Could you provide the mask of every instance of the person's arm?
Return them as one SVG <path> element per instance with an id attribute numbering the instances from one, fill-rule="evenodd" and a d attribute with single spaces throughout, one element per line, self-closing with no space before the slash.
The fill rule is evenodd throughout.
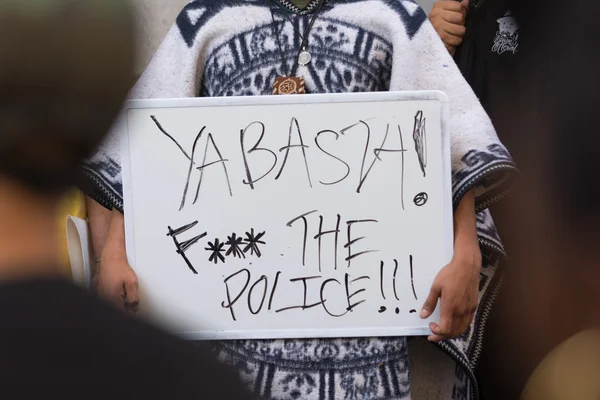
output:
<path id="1" fill-rule="evenodd" d="M 434 281 L 429 295 L 420 314 L 421 318 L 428 318 L 434 310 L 440 297 L 441 317 L 440 325 L 433 323 L 429 324 L 433 334 L 429 336 L 428 340 L 436 342 L 457 337 L 466 331 L 473 319 L 478 304 L 479 282 L 482 260 L 481 252 L 479 247 L 476 224 L 475 197 L 471 190 L 461 200 L 454 214 L 454 254 L 451 262 L 440 271 Z"/>
<path id="2" fill-rule="evenodd" d="M 92 247 L 92 255 L 94 260 L 98 261 L 101 257 L 102 251 L 105 245 L 108 232 L 112 216 L 112 212 L 98 203 L 90 197 L 86 196 L 86 202 L 87 216 L 90 228 Z"/>
<path id="3" fill-rule="evenodd" d="M 124 216 L 116 210 L 110 211 L 88 198 L 88 216 L 92 238 L 94 255 L 97 259 L 95 275 L 96 288 L 99 294 L 119 307 L 135 313 L 139 304 L 138 283 L 136 274 L 128 263 L 125 248 Z"/>
<path id="4" fill-rule="evenodd" d="M 435 2 L 429 15 L 429 19 L 431 23 L 440 37 L 450 54 L 454 56 L 456 49 L 461 43 L 466 33 L 465 24 L 468 8 L 468 0 L 457 1 L 455 0 L 440 0 Z"/>

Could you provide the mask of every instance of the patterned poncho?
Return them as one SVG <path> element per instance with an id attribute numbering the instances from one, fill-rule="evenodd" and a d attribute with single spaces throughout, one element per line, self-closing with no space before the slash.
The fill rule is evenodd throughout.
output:
<path id="1" fill-rule="evenodd" d="M 313 59 L 307 66 L 299 66 L 295 63 L 304 32 L 319 1 L 313 0 L 302 10 L 285 0 L 198 0 L 185 7 L 145 72 L 131 92 L 130 98 L 169 98 L 203 96 L 247 96 L 272 94 L 274 80 L 285 73 L 305 79 L 307 93 L 342 93 L 375 91 L 436 89 L 444 91 L 450 99 L 450 123 L 453 178 L 453 199 L 455 207 L 466 192 L 473 189 L 476 195 L 478 229 L 483 256 L 480 290 L 480 306 L 473 325 L 461 338 L 437 345 L 457 361 L 459 379 L 454 391 L 454 398 L 477 398 L 477 388 L 472 369 L 481 351 L 481 336 L 501 275 L 495 273 L 503 252 L 487 207 L 504 194 L 506 181 L 514 169 L 510 156 L 498 140 L 491 122 L 419 6 L 410 0 L 330 0 L 325 3 L 309 35 L 308 47 Z M 410 379 L 406 337 L 309 340 L 253 340 L 222 342 L 216 345 L 221 360 L 238 368 L 243 378 L 259 397 L 265 399 L 365 399 L 372 400 L 410 398 Z M 89 194 L 102 204 L 122 210 L 122 190 L 117 131 L 85 167 Z M 281 49 L 287 63 L 283 67 Z M 276 20 L 273 24 L 270 6 Z"/>

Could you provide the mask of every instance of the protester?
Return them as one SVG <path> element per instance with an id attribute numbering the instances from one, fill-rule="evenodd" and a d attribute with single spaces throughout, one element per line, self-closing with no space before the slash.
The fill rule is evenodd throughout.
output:
<path id="1" fill-rule="evenodd" d="M 74 184 L 79 163 L 93 150 L 110 126 L 126 94 L 133 60 L 132 18 L 124 0 L 54 0 L 46 2 L 23 0 L 3 0 L 0 4 L 0 312 L 2 319 L 0 330 L 0 385 L 4 398 L 107 399 L 242 399 L 250 397 L 230 372 L 212 362 L 205 350 L 191 346 L 130 317 L 66 281 L 59 260 L 58 234 L 56 230 L 56 210 L 66 190 Z"/>
<path id="2" fill-rule="evenodd" d="M 148 98 L 282 94 L 286 88 L 281 82 L 290 80 L 309 93 L 343 93 L 394 90 L 441 89 L 450 97 L 455 221 L 455 256 L 437 277 L 422 314 L 425 318 L 432 312 L 441 293 L 441 325 L 432 325 L 431 341 L 443 341 L 438 345 L 466 369 L 460 376 L 472 377 L 471 360 L 475 356 L 486 314 L 479 314 L 469 334 L 462 336 L 473 319 L 478 300 L 480 273 L 484 275 L 479 295 L 487 299 L 495 289 L 494 271 L 501 250 L 486 208 L 506 189 L 507 177 L 513 169 L 511 158 L 498 140 L 489 119 L 437 37 L 424 12 L 415 3 L 383 0 L 354 0 L 343 2 L 312 0 L 301 2 L 282 0 L 248 2 L 239 0 L 216 2 L 198 0 L 186 6 L 145 72 L 130 94 L 131 98 Z M 362 339 L 241 341 L 220 343 L 218 349 L 221 360 L 237 366 L 257 393 L 264 399 L 287 397 L 314 399 L 327 395 L 337 399 L 352 397 L 391 399 L 408 398 L 410 391 L 409 365 L 405 338 L 372 338 Z M 113 289 L 100 289 L 124 304 L 123 297 L 138 297 L 131 274 L 124 252 L 123 216 L 113 212 L 111 219 L 96 215 L 92 229 L 98 237 L 112 231 L 101 251 L 100 280 L 109 283 Z M 115 130 L 115 137 L 87 164 L 88 192 L 99 204 L 122 211 L 122 189 L 117 141 L 119 132 Z M 337 357 L 327 358 L 318 350 L 329 347 Z M 476 385 L 470 380 L 460 390 L 472 391 Z M 478 234 L 485 246 L 479 249 Z"/>

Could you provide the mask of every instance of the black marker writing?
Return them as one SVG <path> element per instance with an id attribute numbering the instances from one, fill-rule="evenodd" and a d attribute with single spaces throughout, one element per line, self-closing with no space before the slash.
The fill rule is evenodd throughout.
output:
<path id="1" fill-rule="evenodd" d="M 194 157 L 198 140 L 201 138 L 202 134 L 206 127 L 203 127 L 197 135 L 195 139 L 193 144 L 189 167 L 186 181 L 183 193 L 181 204 L 179 210 L 181 211 L 185 205 L 185 202 L 186 198 L 192 171 L 194 163 Z"/>
<path id="2" fill-rule="evenodd" d="M 377 220 L 369 219 L 364 219 L 366 220 L 361 220 L 347 221 L 347 242 L 343 247 L 348 249 L 348 255 L 345 259 L 348 263 L 347 267 L 351 267 L 351 261 L 355 258 L 365 254 L 378 251 L 379 250 L 367 250 L 356 253 L 352 253 L 352 246 L 361 240 L 365 239 L 365 236 L 353 239 L 352 238 L 351 233 L 351 229 L 353 225 L 360 223 L 377 223 Z"/>
<path id="3" fill-rule="evenodd" d="M 312 183 L 310 173 L 306 156 L 306 148 L 310 147 L 304 144 L 303 139 L 299 124 L 296 118 L 292 118 L 290 123 L 288 141 L 288 145 L 281 148 L 278 150 L 281 152 L 285 150 L 285 154 L 283 162 L 279 171 L 275 178 L 277 180 L 281 175 L 286 165 L 288 159 L 289 153 L 291 148 L 297 148 L 301 149 L 304 162 L 308 179 L 309 185 L 312 189 Z M 292 130 L 296 127 L 296 132 L 298 136 L 300 144 L 292 145 Z"/>
<path id="4" fill-rule="evenodd" d="M 191 271 L 195 274 L 197 274 L 197 272 L 185 254 L 185 253 L 192 245 L 196 244 L 199 240 L 207 235 L 207 232 L 204 232 L 196 236 L 189 240 L 182 242 L 177 241 L 177 236 L 187 231 L 197 225 L 199 221 L 195 221 L 191 223 L 181 227 L 174 230 L 169 226 L 167 236 L 171 236 L 177 250 L 177 253 L 180 254 Z"/>
<path id="5" fill-rule="evenodd" d="M 322 276 L 310 276 L 308 277 L 303 277 L 291 279 L 288 281 L 293 282 L 291 283 L 301 281 L 303 284 L 303 304 L 298 306 L 294 306 L 286 307 L 276 310 L 276 314 L 283 311 L 288 311 L 294 309 L 301 309 L 303 310 L 312 308 L 320 305 L 324 303 L 324 299 L 316 303 L 311 304 L 307 304 L 307 294 L 308 290 L 307 283 L 308 280 L 312 280 L 322 278 Z"/>
<path id="6" fill-rule="evenodd" d="M 275 280 L 269 299 L 268 310 L 270 311 L 272 308 L 272 304 L 276 288 L 277 288 L 278 283 L 280 274 L 281 274 L 281 271 L 279 271 L 276 273 Z"/>
<path id="7" fill-rule="evenodd" d="M 422 193 L 418 193 L 414 198 L 413 201 L 416 206 L 420 207 L 426 204 L 428 200 L 428 196 L 427 193 L 423 192 L 420 192 Z"/>
<path id="8" fill-rule="evenodd" d="M 370 126 L 365 122 L 361 120 L 359 122 L 341 130 L 341 134 L 345 134 L 349 130 L 353 128 L 362 124 L 366 129 L 366 138 L 363 156 L 360 173 L 359 184 L 357 188 L 357 192 L 360 193 L 360 188 L 364 179 L 364 168 L 368 151 L 369 143 L 370 143 L 371 131 Z"/>
<path id="9" fill-rule="evenodd" d="M 308 212 L 301 215 L 289 221 L 286 225 L 286 226 L 291 227 L 297 221 L 301 219 L 303 222 L 303 236 L 302 257 L 302 264 L 304 267 L 305 263 L 306 248 L 307 240 L 307 229 L 308 229 L 306 216 L 307 216 L 313 213 L 317 212 L 317 210 L 313 210 L 313 211 Z"/>
<path id="10" fill-rule="evenodd" d="M 315 144 L 322 152 L 340 162 L 346 167 L 346 172 L 344 176 L 336 181 L 331 182 L 327 182 L 319 181 L 323 185 L 333 185 L 343 181 L 347 178 L 350 173 L 350 166 L 344 161 L 332 154 L 323 149 L 319 143 L 319 138 L 321 134 L 327 133 L 331 133 L 335 135 L 336 140 L 340 139 L 339 138 L 339 134 L 337 132 L 330 130 L 322 130 L 324 131 L 318 132 L 315 138 Z"/>
<path id="11" fill-rule="evenodd" d="M 381 294 L 384 300 L 386 300 L 385 294 L 384 291 L 384 262 L 383 259 L 380 263 L 380 286 Z"/>
<path id="12" fill-rule="evenodd" d="M 397 294 L 396 282 L 396 278 L 398 269 L 398 262 L 395 258 L 394 260 L 395 268 L 394 267 L 393 280 L 393 285 L 394 295 L 397 301 L 399 301 L 399 298 Z"/>
<path id="13" fill-rule="evenodd" d="M 405 163 L 405 152 L 402 152 L 401 155 L 402 168 L 401 175 L 401 205 L 403 210 L 405 210 L 404 199 L 404 185 Z M 403 138 L 401 130 L 400 125 L 398 125 L 398 129 L 400 140 L 402 150 L 404 148 Z"/>
<path id="14" fill-rule="evenodd" d="M 415 144 L 415 148 L 418 158 L 421 169 L 424 177 L 426 176 L 427 156 L 426 124 L 426 118 L 424 118 L 422 111 L 418 111 L 415 116 L 414 126 L 413 133 L 413 139 Z"/>
<path id="15" fill-rule="evenodd" d="M 354 278 L 348 273 L 344 274 L 343 282 L 335 278 L 327 279 L 320 275 L 296 277 L 283 281 L 283 285 L 288 282 L 292 284 L 302 283 L 302 297 L 298 296 L 294 304 L 283 307 L 276 307 L 277 298 L 276 293 L 282 272 L 278 270 L 274 278 L 274 284 L 270 286 L 271 279 L 262 274 L 256 281 L 252 276 L 251 270 L 244 268 L 228 276 L 224 280 L 226 301 L 221 302 L 222 308 L 229 310 L 233 320 L 237 321 L 237 314 L 233 309 L 242 297 L 246 296 L 246 305 L 250 315 L 257 315 L 267 309 L 276 313 L 298 310 L 302 311 L 321 307 L 330 316 L 337 318 L 341 317 L 357 308 L 361 304 L 366 303 L 367 282 L 372 278 L 366 275 Z M 338 297 L 344 303 L 328 301 L 328 297 Z M 383 312 L 387 309 L 383 305 L 378 312 Z M 289 288 L 285 287 L 283 292 L 290 293 Z M 314 293 L 315 289 L 319 290 L 318 296 Z M 288 294 L 283 300 L 292 297 Z"/>
<path id="16" fill-rule="evenodd" d="M 151 116 L 151 118 L 160 131 L 171 140 L 175 143 L 175 144 L 188 160 L 192 161 L 192 159 L 182 147 L 171 135 L 166 132 L 155 116 Z"/>
<path id="17" fill-rule="evenodd" d="M 222 164 L 229 189 L 230 196 L 232 196 L 232 190 L 227 168 L 225 164 L 228 160 L 223 158 L 220 151 L 215 142 L 213 136 L 209 133 L 206 144 L 204 154 L 203 165 L 196 168 L 201 171 L 199 180 L 193 204 L 197 202 L 199 195 L 200 188 L 202 183 L 205 168 L 218 163 Z M 180 211 L 184 207 L 192 171 L 192 166 L 197 164 L 194 159 L 196 145 L 206 127 L 203 127 L 195 139 L 192 150 L 192 156 L 189 155 L 183 148 L 162 126 L 155 116 L 151 116 L 151 118 L 159 130 L 174 143 L 190 163 L 189 169 L 183 196 L 180 207 Z M 209 142 L 215 150 L 219 158 L 213 162 L 206 163 Z"/>
<path id="18" fill-rule="evenodd" d="M 250 123 L 247 127 L 240 131 L 240 144 L 246 172 L 247 181 L 243 179 L 243 183 L 248 185 L 254 190 L 254 183 L 258 182 L 269 174 L 275 167 L 277 162 L 277 158 L 276 154 L 272 151 L 268 149 L 259 147 L 265 133 L 265 127 L 263 123 L 258 121 Z M 247 156 L 255 152 L 260 152 L 258 151 L 267 152 L 273 156 L 274 160 L 272 165 L 268 171 L 258 179 L 253 180 L 250 169 Z M 259 137 L 257 141 L 253 147 L 246 153 L 244 143 L 245 136 L 249 128 L 254 125 L 259 125 L 261 128 L 261 132 Z"/>
<path id="19" fill-rule="evenodd" d="M 346 310 L 342 313 L 340 314 L 336 314 L 329 310 L 325 303 L 326 299 L 325 300 L 324 294 L 326 287 L 328 284 L 334 282 L 341 286 L 341 284 L 337 279 L 331 278 L 324 281 L 321 286 L 320 293 L 320 297 L 323 308 L 326 312 L 330 316 L 338 318 L 344 316 L 347 312 L 348 314 L 348 310 Z"/>
<path id="20" fill-rule="evenodd" d="M 250 250 L 250 255 L 256 254 L 260 259 L 261 255 L 261 252 L 258 246 L 260 244 L 267 244 L 260 239 L 264 237 L 265 233 L 264 231 L 255 235 L 253 227 L 250 232 L 246 232 L 246 237 L 244 240 L 246 246 L 243 251 L 246 253 Z"/>
<path id="21" fill-rule="evenodd" d="M 209 262 L 214 262 L 216 265 L 220 261 L 224 263 L 226 259 L 222 253 L 225 251 L 224 248 L 225 243 L 220 242 L 217 237 L 213 242 L 208 242 L 208 247 L 204 248 L 211 253 L 209 257 Z"/>
<path id="22" fill-rule="evenodd" d="M 223 158 L 221 153 L 215 143 L 213 138 L 212 133 L 209 133 L 207 138 L 203 160 L 203 165 L 196 168 L 200 171 L 200 175 L 194 201 L 194 205 L 198 199 L 199 194 L 203 179 L 205 170 L 208 167 L 219 163 L 222 165 L 228 186 L 230 196 L 233 196 L 232 192 L 231 185 L 227 168 L 226 163 L 228 160 Z M 213 148 L 218 156 L 218 160 L 208 163 L 206 162 L 209 145 L 210 142 Z"/>
<path id="23" fill-rule="evenodd" d="M 243 242 L 243 238 L 238 236 L 233 232 L 232 235 L 227 237 L 225 244 L 228 248 L 226 253 L 226 257 L 231 255 L 235 258 L 245 258 L 245 254 L 242 250 Z"/>
<path id="24" fill-rule="evenodd" d="M 250 287 L 248 295 L 248 308 L 250 312 L 254 315 L 258 314 L 261 310 L 264 304 L 266 297 L 267 290 L 268 284 L 268 280 L 266 276 L 262 275 L 260 279 L 258 280 Z M 257 285 L 262 282 L 264 282 L 264 288 L 263 293 L 261 297 L 261 301 L 258 310 L 254 311 L 251 300 L 253 291 L 256 286 Z"/>
<path id="25" fill-rule="evenodd" d="M 404 158 L 404 152 L 407 150 L 403 148 L 402 139 L 400 135 L 400 141 L 401 149 L 393 149 L 385 148 L 385 145 L 388 138 L 389 132 L 389 124 L 387 124 L 386 131 L 384 138 L 379 148 L 375 148 L 373 152 L 375 157 L 372 162 L 367 171 L 361 178 L 357 191 L 359 194 L 362 187 L 374 166 L 377 161 L 382 161 L 381 156 L 380 158 L 380 153 L 384 152 L 397 153 L 401 153 Z"/>
<path id="26" fill-rule="evenodd" d="M 354 308 L 360 304 L 364 303 L 366 301 L 365 299 L 352 303 L 350 301 L 354 296 L 366 291 L 366 289 L 364 288 L 359 289 L 350 294 L 350 283 L 352 283 L 365 279 L 369 280 L 371 278 L 367 276 L 362 276 L 351 281 L 349 281 L 350 275 L 345 273 L 345 281 L 346 295 L 348 304 L 347 311 L 352 312 Z"/>
<path id="27" fill-rule="evenodd" d="M 341 217 L 338 213 L 337 218 L 336 226 L 334 230 L 323 231 L 323 216 L 319 216 L 320 221 L 319 225 L 319 229 L 318 234 L 313 238 L 318 240 L 318 259 L 319 271 L 321 271 L 321 257 L 322 253 L 321 249 L 322 239 L 323 236 L 329 234 L 334 234 L 334 269 L 337 270 L 338 241 L 340 229 L 339 230 L 340 225 Z"/>
<path id="28" fill-rule="evenodd" d="M 224 302 L 220 305 L 224 308 L 228 308 L 232 317 L 235 322 L 236 320 L 235 314 L 233 309 L 233 305 L 235 305 L 247 288 L 249 284 L 251 276 L 249 269 L 243 269 L 225 278 L 224 282 L 226 289 L 227 304 Z M 243 286 L 243 288 L 235 298 L 232 302 L 229 287 L 229 281 L 244 272 L 246 273 L 246 280 Z"/>
<path id="29" fill-rule="evenodd" d="M 419 300 L 418 299 L 415 289 L 414 283 L 413 266 L 413 257 L 411 254 L 409 257 L 410 269 L 411 285 L 413 293 L 415 300 Z"/>

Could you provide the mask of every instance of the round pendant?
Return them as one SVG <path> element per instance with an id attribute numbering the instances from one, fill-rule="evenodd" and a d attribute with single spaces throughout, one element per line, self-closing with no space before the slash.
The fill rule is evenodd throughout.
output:
<path id="1" fill-rule="evenodd" d="M 310 63 L 310 62 L 312 58 L 311 54 L 308 51 L 304 50 L 302 51 L 301 51 L 298 57 L 298 63 L 300 66 L 304 66 Z"/>

